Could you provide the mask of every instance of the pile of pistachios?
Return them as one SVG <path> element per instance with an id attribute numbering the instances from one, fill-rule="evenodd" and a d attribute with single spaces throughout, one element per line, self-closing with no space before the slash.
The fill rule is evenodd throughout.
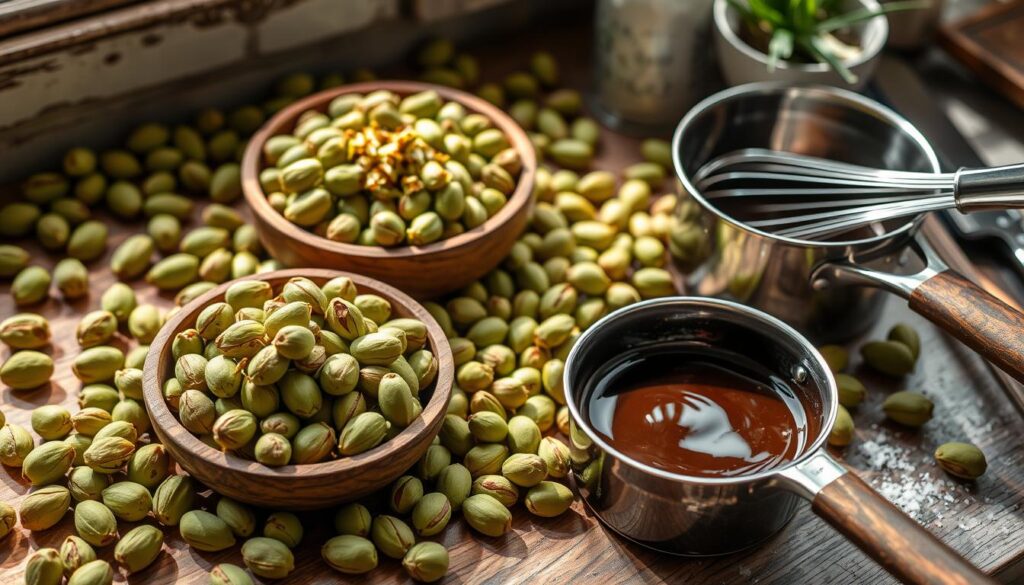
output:
<path id="1" fill-rule="evenodd" d="M 418 396 L 436 379 L 438 359 L 426 348 L 427 334 L 424 323 L 412 318 L 392 318 L 391 302 L 375 294 L 360 294 L 350 278 L 338 277 L 320 286 L 305 277 L 294 277 L 276 291 L 264 280 L 244 280 L 229 286 L 223 300 L 204 307 L 192 327 L 177 334 L 173 340 L 174 374 L 163 385 L 164 396 L 184 427 L 210 445 L 271 466 L 318 463 L 338 456 L 352 456 L 372 449 L 413 422 L 423 410 Z"/>
<path id="2" fill-rule="evenodd" d="M 260 172 L 260 181 L 271 205 L 287 219 L 333 241 L 384 246 L 425 245 L 480 226 L 503 207 L 514 190 L 523 163 L 503 132 L 481 113 L 470 113 L 458 102 L 446 102 L 432 89 L 403 97 L 385 89 L 366 94 L 344 94 L 331 101 L 326 114 L 312 109 L 300 115 L 292 134 L 273 136 L 262 148 L 269 167 Z"/>
<path id="3" fill-rule="evenodd" d="M 102 293 L 98 308 L 80 319 L 72 371 L 82 384 L 77 413 L 51 404 L 33 412 L 31 430 L 0 420 L 0 463 L 21 469 L 33 488 L 20 507 L 21 525 L 31 531 L 54 527 L 73 505 L 76 531 L 58 549 L 40 548 L 27 560 L 26 581 L 31 585 L 58 582 L 89 585 L 111 583 L 115 570 L 94 551 L 114 545 L 114 559 L 129 573 L 139 572 L 160 557 L 164 527 L 177 526 L 183 540 L 198 551 L 221 551 L 239 544 L 246 569 L 224 563 L 211 569 L 210 583 L 237 585 L 290 575 L 304 530 L 299 518 L 286 511 L 264 513 L 224 497 L 205 502 L 191 477 L 175 474 L 173 461 L 152 437 L 141 400 L 142 366 L 151 340 L 174 311 L 222 281 L 275 269 L 276 261 L 264 260 L 254 233 L 231 206 L 238 196 L 237 158 L 245 139 L 268 115 L 313 91 L 342 84 L 342 76 L 295 74 L 280 80 L 268 102 L 231 111 L 203 110 L 190 125 L 147 124 L 131 134 L 124 148 L 98 153 L 81 147 L 68 152 L 62 173 L 44 173 L 27 180 L 22 201 L 0 211 L 15 221 L 0 237 L 37 237 L 46 248 L 71 257 L 51 275 L 15 243 L 0 245 L 0 278 L 16 277 L 12 291 L 20 306 L 45 300 L 54 281 L 66 300 L 88 294 L 88 268 L 107 248 L 106 226 L 94 216 L 101 205 L 120 220 L 147 219 L 146 233 L 128 237 L 111 256 L 111 269 L 121 280 Z M 641 147 L 643 160 L 618 175 L 604 171 L 586 172 L 600 146 L 600 127 L 583 113 L 578 91 L 559 87 L 558 65 L 548 53 L 535 54 L 526 70 L 478 87 L 478 63 L 443 40 L 430 43 L 417 55 L 426 80 L 466 88 L 505 108 L 528 130 L 538 154 L 564 170 L 539 169 L 533 193 L 538 202 L 531 223 L 501 267 L 462 291 L 426 306 L 449 336 L 457 366 L 457 383 L 439 436 L 418 464 L 391 486 L 383 506 L 366 501 L 340 507 L 334 518 L 335 537 L 322 544 L 321 556 L 335 571 L 364 574 L 378 566 L 378 554 L 399 560 L 417 581 L 434 581 L 446 575 L 449 558 L 444 546 L 432 541 L 459 512 L 474 531 L 488 537 L 507 533 L 517 510 L 547 518 L 569 510 L 569 419 L 561 384 L 563 361 L 581 332 L 609 311 L 643 299 L 676 292 L 664 267 L 666 247 L 673 251 L 675 194 L 660 195 L 670 159 L 667 142 L 648 139 Z M 201 313 L 195 327 L 174 339 L 175 374 L 163 387 L 168 402 L 206 443 L 270 465 L 321 461 L 371 448 L 391 436 L 420 411 L 416 393 L 434 378 L 437 362 L 423 346 L 422 324 L 391 317 L 385 300 L 359 293 L 342 278 L 318 287 L 301 278 L 276 291 L 246 280 Z M 364 190 L 346 195 L 330 192 L 352 178 L 318 157 L 335 139 L 321 116 L 304 115 L 302 149 L 316 138 L 318 150 L 290 162 L 321 161 L 320 183 L 284 196 L 285 208 L 305 214 L 323 198 L 300 196 L 318 188 L 331 194 L 333 219 L 310 225 L 320 235 L 379 245 L 418 244 L 437 236 L 446 237 L 495 214 L 518 174 L 518 162 L 487 120 L 445 103 L 426 93 L 404 102 L 386 94 L 361 96 L 363 122 L 408 119 L 437 157 L 407 176 L 424 188 L 371 204 Z M 0 339 L 14 353 L 0 369 L 0 381 L 18 392 L 43 386 L 53 373 L 50 324 L 39 314 L 21 313 L 0 322 Z M 139 301 L 129 282 L 144 275 L 151 286 L 178 292 L 170 312 Z M 299 152 L 281 136 L 266 147 L 279 189 L 283 179 L 276 165 Z M 342 98 L 328 115 L 355 123 L 355 97 Z M 212 197 L 191 233 L 184 230 L 198 195 Z M 15 509 L 0 502 L 0 539 L 15 527 Z M 395 213 L 405 226 L 384 215 L 377 221 L 396 244 L 378 241 L 374 216 Z M 346 135 L 359 142 L 374 138 L 365 125 Z M 455 218 L 454 183 L 462 189 L 463 209 Z M 372 79 L 370 72 L 357 71 L 351 81 Z M 329 450 L 310 448 L 327 435 Z M 147 523 L 119 533 L 119 523 Z"/>
<path id="4" fill-rule="evenodd" d="M 870 341 L 859 349 L 865 365 L 878 373 L 897 378 L 907 375 L 914 370 L 921 351 L 921 341 L 918 332 L 909 324 L 897 324 L 888 331 L 887 339 Z M 828 438 L 829 445 L 842 448 L 852 443 L 855 435 L 855 425 L 850 411 L 862 403 L 867 395 L 867 387 L 857 378 L 845 372 L 849 364 L 849 353 L 842 346 L 828 345 L 818 349 L 835 375 L 838 391 L 839 405 L 835 424 Z M 915 429 L 922 427 L 933 417 L 934 403 L 922 393 L 903 389 L 888 395 L 881 406 L 886 418 L 904 427 Z M 987 468 L 987 461 L 983 452 L 975 445 L 963 442 L 948 442 L 939 446 L 934 453 L 935 462 L 949 474 L 963 479 L 974 480 L 983 475 Z"/>

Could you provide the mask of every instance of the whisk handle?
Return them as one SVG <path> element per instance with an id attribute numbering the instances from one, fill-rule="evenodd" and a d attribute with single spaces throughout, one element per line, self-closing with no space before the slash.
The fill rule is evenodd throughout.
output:
<path id="1" fill-rule="evenodd" d="M 909 307 L 939 326 L 1019 381 L 1024 383 L 1024 315 L 954 271 L 945 270 L 922 283 L 910 294 Z"/>
<path id="2" fill-rule="evenodd" d="M 968 169 L 961 169 L 954 175 L 954 190 L 956 206 L 962 212 L 993 210 L 1024 207 L 1024 163 L 990 168 Z"/>

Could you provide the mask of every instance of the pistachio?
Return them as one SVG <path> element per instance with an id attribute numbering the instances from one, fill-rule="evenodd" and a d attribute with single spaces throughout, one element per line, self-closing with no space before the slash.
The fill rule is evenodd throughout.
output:
<path id="1" fill-rule="evenodd" d="M 45 530 L 58 523 L 66 513 L 71 501 L 71 495 L 67 488 L 57 485 L 49 485 L 29 493 L 22 501 L 19 513 L 20 521 L 23 528 L 33 531 Z"/>
<path id="2" fill-rule="evenodd" d="M 384 438 L 387 432 L 388 424 L 384 417 L 379 414 L 371 412 L 365 412 L 352 419 L 342 430 L 339 441 L 339 450 L 342 455 L 355 455 L 366 451 L 378 445 Z"/>
<path id="3" fill-rule="evenodd" d="M 301 543 L 304 531 L 301 523 L 297 516 L 293 514 L 285 512 L 276 512 L 269 515 L 264 525 L 264 536 L 277 540 L 284 544 L 288 547 L 294 549 Z"/>
<path id="4" fill-rule="evenodd" d="M 888 340 L 902 343 L 909 348 L 912 355 L 915 360 L 920 356 L 920 338 L 916 330 L 908 324 L 897 324 L 888 332 Z"/>
<path id="5" fill-rule="evenodd" d="M 254 437 L 257 430 L 257 422 L 255 416 L 249 411 L 242 409 L 232 409 L 218 417 L 212 428 L 213 438 L 225 450 L 239 449 L 248 443 Z"/>
<path id="6" fill-rule="evenodd" d="M 22 477 L 30 481 L 32 485 L 37 486 L 50 484 L 61 480 L 71 467 L 76 455 L 74 447 L 60 441 L 50 441 L 42 444 L 27 454 L 24 458 L 22 466 Z"/>
<path id="7" fill-rule="evenodd" d="M 127 478 L 131 481 L 150 489 L 155 488 L 168 476 L 170 461 L 168 454 L 162 444 L 154 443 L 138 448 L 129 461 L 127 471 Z"/>
<path id="8" fill-rule="evenodd" d="M 887 417 L 901 424 L 912 427 L 920 427 L 932 418 L 934 405 L 925 395 L 908 391 L 901 391 L 892 394 L 884 401 L 882 407 Z"/>
<path id="9" fill-rule="evenodd" d="M 365 537 L 370 534 L 371 524 L 372 520 L 368 509 L 363 505 L 356 503 L 343 505 L 336 513 L 334 519 L 334 526 L 336 531 L 342 535 L 352 535 Z"/>
<path id="10" fill-rule="evenodd" d="M 517 485 L 524 487 L 531 487 L 546 479 L 548 472 L 545 460 L 537 455 L 526 453 L 514 453 L 502 463 L 501 474 Z"/>
<path id="11" fill-rule="evenodd" d="M 835 423 L 828 437 L 828 443 L 833 446 L 838 447 L 844 447 L 850 444 L 854 437 L 854 423 L 849 413 L 843 405 L 839 405 Z"/>
<path id="12" fill-rule="evenodd" d="M 866 396 L 866 388 L 858 379 L 850 375 L 840 373 L 835 375 L 837 385 L 839 394 L 839 401 L 844 407 L 853 408 L 860 404 Z"/>
<path id="13" fill-rule="evenodd" d="M 935 460 L 943 470 L 952 475 L 963 479 L 974 480 L 984 474 L 987 468 L 987 463 L 984 453 L 977 447 L 970 443 L 956 442 L 949 442 L 939 446 L 934 453 Z"/>
<path id="14" fill-rule="evenodd" d="M 510 509 L 518 501 L 519 493 L 518 488 L 508 479 L 500 475 L 484 475 L 477 478 L 473 481 L 471 494 L 475 495 L 480 494 L 485 494 L 494 498 Z"/>
<path id="15" fill-rule="evenodd" d="M 74 571 L 67 581 L 67 585 L 111 585 L 114 577 L 113 569 L 107 561 L 101 559 L 97 559 L 84 564 Z"/>
<path id="16" fill-rule="evenodd" d="M 210 552 L 215 552 L 234 546 L 235 538 L 229 525 L 216 515 L 200 510 L 192 510 L 185 513 L 180 517 L 179 528 L 182 539 L 190 546 L 198 550 Z"/>
<path id="17" fill-rule="evenodd" d="M 562 514 L 569 508 L 573 500 L 572 492 L 562 484 L 550 481 L 543 481 L 529 489 L 525 498 L 525 504 L 528 510 L 535 515 L 543 517 L 554 517 Z"/>
<path id="18" fill-rule="evenodd" d="M 562 478 L 566 476 L 569 470 L 570 454 L 569 448 L 560 440 L 554 437 L 546 437 L 541 440 L 538 450 L 539 457 L 545 461 L 548 477 L 555 478 Z"/>
<path id="19" fill-rule="evenodd" d="M 330 567 L 345 574 L 364 574 L 376 568 L 378 563 L 377 551 L 372 542 L 364 537 L 357 535 L 344 534 L 327 540 L 321 550 L 321 556 Z"/>
<path id="20" fill-rule="evenodd" d="M 422 483 L 418 478 L 406 475 L 399 478 L 392 486 L 389 499 L 389 504 L 392 510 L 399 514 L 404 514 L 409 513 L 423 495 L 423 487 Z"/>
<path id="21" fill-rule="evenodd" d="M 540 443 L 541 437 L 540 429 L 534 421 L 525 416 L 517 415 L 508 420 L 508 444 L 512 453 L 526 453 L 531 454 L 536 453 Z"/>
<path id="22" fill-rule="evenodd" d="M 221 497 L 218 501 L 216 507 L 216 516 L 225 522 L 236 536 L 244 538 L 249 536 L 254 532 L 256 520 L 254 512 L 248 507 L 236 501 L 226 497 Z"/>
<path id="23" fill-rule="evenodd" d="M 488 536 L 497 537 L 506 533 L 511 527 L 511 514 L 508 509 L 493 497 L 485 494 L 477 494 L 466 498 L 462 506 L 463 515 L 469 525 L 475 530 Z"/>
<path id="24" fill-rule="evenodd" d="M 374 518 L 371 528 L 371 539 L 380 552 L 391 558 L 401 559 L 416 541 L 412 531 L 406 523 L 396 517 L 385 515 L 381 515 Z"/>
<path id="25" fill-rule="evenodd" d="M 18 273 L 11 284 L 10 292 L 16 304 L 20 306 L 33 304 L 43 301 L 47 296 L 52 279 L 49 273 L 44 268 L 37 266 L 29 266 Z"/>
<path id="26" fill-rule="evenodd" d="M 210 574 L 210 585 L 253 585 L 253 582 L 244 569 L 229 563 L 221 563 L 212 568 Z"/>
<path id="27" fill-rule="evenodd" d="M 25 585 L 61 585 L 63 574 L 63 565 L 58 551 L 52 548 L 41 548 L 28 557 L 25 567 Z"/>
<path id="28" fill-rule="evenodd" d="M 85 349 L 77 356 L 72 364 L 72 371 L 79 380 L 86 384 L 108 381 L 113 379 L 115 373 L 124 366 L 124 355 L 122 351 L 112 346 L 96 346 Z"/>
<path id="29" fill-rule="evenodd" d="M 896 377 L 905 375 L 913 371 L 916 361 L 912 349 L 900 341 L 873 341 L 862 346 L 861 353 L 867 365 L 880 372 Z"/>
<path id="30" fill-rule="evenodd" d="M 433 542 L 422 542 L 411 547 L 402 560 L 403 566 L 408 574 L 415 580 L 423 582 L 435 582 L 444 577 L 448 570 L 449 564 L 449 556 L 447 550 L 440 544 Z"/>
<path id="31" fill-rule="evenodd" d="M 73 467 L 68 479 L 68 488 L 75 501 L 93 500 L 100 501 L 102 497 L 102 491 L 111 483 L 108 475 L 99 473 L 86 466 Z"/>
<path id="32" fill-rule="evenodd" d="M 114 315 L 119 322 L 126 323 L 132 310 L 137 306 L 137 302 L 135 294 L 132 288 L 125 284 L 118 282 L 110 286 L 103 294 L 101 300 L 101 309 Z"/>
<path id="33" fill-rule="evenodd" d="M 490 442 L 494 443 L 503 441 L 506 437 L 508 433 L 508 426 L 503 416 L 489 411 L 484 411 L 473 414 L 469 417 L 468 422 L 470 431 L 477 440 L 485 442 Z"/>
<path id="34" fill-rule="evenodd" d="M 467 452 L 464 458 L 464 464 L 474 478 L 483 475 L 491 475 L 499 473 L 502 464 L 508 455 L 508 450 L 504 445 L 498 444 L 482 444 L 474 447 Z"/>
<path id="35" fill-rule="evenodd" d="M 190 477 L 179 475 L 171 475 L 158 486 L 153 495 L 153 514 L 159 522 L 166 526 L 178 525 L 184 515 L 191 509 L 194 496 L 194 488 Z"/>
<path id="36" fill-rule="evenodd" d="M 0 244 L 0 277 L 6 278 L 14 276 L 27 266 L 31 257 L 29 253 L 19 246 L 8 244 Z"/>
<path id="37" fill-rule="evenodd" d="M 361 364 L 386 366 L 391 364 L 395 359 L 401 355 L 402 349 L 400 341 L 396 337 L 383 333 L 369 333 L 353 340 L 350 346 L 350 352 Z"/>
<path id="38" fill-rule="evenodd" d="M 72 232 L 68 240 L 66 249 L 68 256 L 86 262 L 94 260 L 100 256 L 106 250 L 108 234 L 108 226 L 97 220 L 88 220 L 77 226 Z"/>
<path id="39" fill-rule="evenodd" d="M 123 535 L 115 547 L 114 556 L 118 563 L 125 567 L 129 573 L 136 573 L 149 566 L 160 553 L 163 542 L 163 532 L 154 526 L 144 525 L 135 528 Z"/>
<path id="40" fill-rule="evenodd" d="M 112 474 L 120 471 L 135 450 L 134 444 L 126 439 L 110 436 L 112 437 L 95 437 L 92 443 L 85 453 L 84 457 L 86 465 L 100 473 Z"/>
<path id="41" fill-rule="evenodd" d="M 7 536 L 13 529 L 17 521 L 15 509 L 5 502 L 0 502 L 0 540 Z"/>
<path id="42" fill-rule="evenodd" d="M 96 554 L 91 545 L 79 537 L 74 535 L 69 535 L 64 540 L 59 551 L 60 558 L 63 566 L 63 570 L 64 574 L 69 576 L 75 572 L 81 566 L 97 559 Z"/>
<path id="43" fill-rule="evenodd" d="M 61 439 L 70 433 L 73 428 L 71 415 L 62 405 L 42 405 L 31 412 L 31 425 L 34 431 L 42 438 L 47 441 Z"/>
<path id="44" fill-rule="evenodd" d="M 102 503 L 91 500 L 81 502 L 75 507 L 74 516 L 75 528 L 81 538 L 93 546 L 102 547 L 113 543 L 117 538 L 117 524 L 116 519 L 112 512 Z"/>

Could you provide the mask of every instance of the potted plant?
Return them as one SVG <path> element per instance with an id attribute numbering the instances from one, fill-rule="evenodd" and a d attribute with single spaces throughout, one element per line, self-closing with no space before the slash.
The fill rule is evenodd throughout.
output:
<path id="1" fill-rule="evenodd" d="M 927 5 L 919 2 L 894 2 L 882 6 L 875 0 L 715 0 L 714 15 L 716 47 L 723 76 L 730 85 L 772 80 L 800 83 L 820 83 L 849 86 L 859 89 L 870 79 L 888 37 L 887 13 Z"/>

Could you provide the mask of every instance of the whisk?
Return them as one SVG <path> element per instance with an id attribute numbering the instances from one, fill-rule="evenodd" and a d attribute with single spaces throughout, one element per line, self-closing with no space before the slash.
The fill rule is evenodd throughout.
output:
<path id="1" fill-rule="evenodd" d="M 910 217 L 941 210 L 955 208 L 962 212 L 1024 207 L 1024 164 L 978 169 L 961 169 L 953 173 L 935 174 L 879 169 L 776 150 L 749 148 L 726 153 L 704 164 L 694 176 L 693 183 L 703 197 L 735 219 L 749 226 L 786 237 L 809 240 L 823 240 L 893 219 Z"/>

